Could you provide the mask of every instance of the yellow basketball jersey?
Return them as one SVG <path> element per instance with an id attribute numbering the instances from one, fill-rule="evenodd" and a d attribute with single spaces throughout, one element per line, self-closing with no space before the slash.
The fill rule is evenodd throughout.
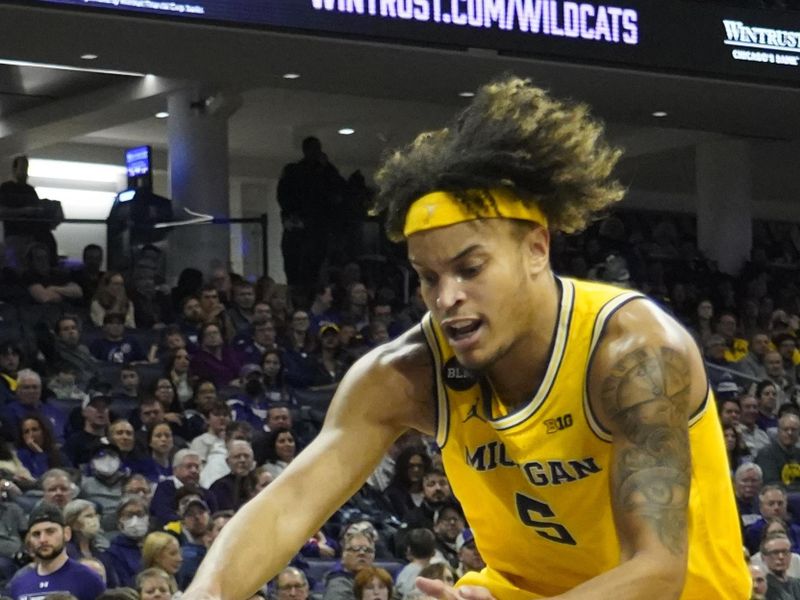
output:
<path id="1" fill-rule="evenodd" d="M 487 566 L 482 573 L 467 574 L 459 583 L 488 586 L 498 600 L 522 600 L 556 595 L 619 565 L 620 551 L 610 500 L 611 437 L 592 416 L 586 393 L 588 363 L 609 318 L 625 303 L 644 297 L 640 294 L 600 284 L 561 278 L 560 308 L 549 364 L 540 387 L 528 403 L 507 413 L 488 383 L 463 370 L 429 313 L 423 320 L 423 328 L 434 359 L 438 402 L 437 442 L 442 449 L 445 468 L 455 493 L 461 503 Z M 750 597 L 750 577 L 743 559 L 742 542 L 720 423 L 710 390 L 702 407 L 690 420 L 692 472 L 689 512 L 689 564 L 682 600 L 743 599 Z"/>

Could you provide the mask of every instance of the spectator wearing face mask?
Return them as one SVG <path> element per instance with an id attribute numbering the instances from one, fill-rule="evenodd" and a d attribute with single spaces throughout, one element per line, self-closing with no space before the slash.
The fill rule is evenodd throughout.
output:
<path id="1" fill-rule="evenodd" d="M 146 501 L 137 495 L 122 497 L 116 512 L 117 524 L 120 534 L 113 539 L 108 550 L 102 555 L 101 559 L 109 576 L 113 573 L 120 586 L 131 587 L 135 585 L 136 574 L 141 570 L 142 556 L 141 548 L 144 539 L 149 529 L 149 521 Z"/>
<path id="2" fill-rule="evenodd" d="M 72 532 L 71 538 L 67 543 L 67 552 L 70 557 L 75 559 L 88 558 L 98 558 L 109 546 L 108 540 L 103 536 L 98 513 L 95 504 L 87 500 L 80 499 L 70 501 L 63 511 L 65 522 Z"/>
<path id="3" fill-rule="evenodd" d="M 124 468 L 117 448 L 109 445 L 101 445 L 94 453 L 89 463 L 90 475 L 82 479 L 81 486 L 81 495 L 86 499 L 98 505 L 102 510 L 102 525 L 106 530 L 113 531 L 116 527 L 116 511 L 122 496 L 123 483 L 128 473 Z"/>

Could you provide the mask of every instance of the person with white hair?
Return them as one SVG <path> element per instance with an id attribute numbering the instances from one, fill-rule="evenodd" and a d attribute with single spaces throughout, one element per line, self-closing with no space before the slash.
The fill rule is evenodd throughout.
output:
<path id="1" fill-rule="evenodd" d="M 216 501 L 212 493 L 200 486 L 201 457 L 198 453 L 190 449 L 182 449 L 175 454 L 172 463 L 172 477 L 160 482 L 156 488 L 150 506 L 150 513 L 157 526 L 162 526 L 170 522 L 179 520 L 176 503 L 176 492 L 184 486 L 189 485 L 197 487 L 213 513 L 217 508 Z"/>
<path id="2" fill-rule="evenodd" d="M 18 372 L 17 381 L 16 399 L 5 406 L 2 411 L 2 419 L 6 428 L 11 432 L 15 432 L 24 418 L 36 414 L 44 416 L 49 422 L 56 440 L 60 444 L 64 444 L 64 432 L 67 418 L 61 410 L 42 401 L 42 380 L 39 374 L 31 369 L 23 369 Z"/>
<path id="3" fill-rule="evenodd" d="M 745 527 L 756 521 L 761 517 L 758 504 L 758 496 L 763 483 L 763 475 L 760 467 L 754 463 L 744 463 L 737 468 L 734 474 L 734 487 L 737 506 L 740 518 Z"/>
<path id="4" fill-rule="evenodd" d="M 109 547 L 109 542 L 102 534 L 102 529 L 96 505 L 92 502 L 84 499 L 76 499 L 69 502 L 63 509 L 65 523 L 72 531 L 71 539 L 67 543 L 67 552 L 70 557 L 75 559 L 88 558 L 96 558 Z"/>

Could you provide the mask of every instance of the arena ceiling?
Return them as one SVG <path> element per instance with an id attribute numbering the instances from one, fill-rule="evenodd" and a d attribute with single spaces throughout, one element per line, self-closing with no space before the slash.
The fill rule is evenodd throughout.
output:
<path id="1" fill-rule="evenodd" d="M 437 126 L 467 101 L 458 96 L 505 71 L 527 76 L 561 94 L 585 101 L 609 123 L 614 139 L 628 150 L 628 158 L 684 155 L 702 141 L 745 137 L 778 161 L 793 161 L 800 138 L 800 93 L 797 89 L 557 62 L 498 56 L 488 51 L 450 51 L 170 22 L 3 4 L 0 8 L 0 59 L 14 64 L 0 64 L 0 157 L 22 152 L 51 157 L 109 161 L 121 156 L 120 149 L 145 142 L 159 150 L 162 163 L 167 144 L 165 121 L 154 118 L 156 111 L 165 110 L 168 93 L 191 85 L 201 98 L 227 92 L 241 95 L 243 103 L 230 122 L 231 165 L 233 174 L 275 176 L 280 165 L 297 157 L 300 139 L 311 134 L 319 136 L 336 164 L 372 168 L 385 150 L 407 141 L 419 130 Z M 151 75 L 146 77 L 115 73 L 88 73 L 21 65 L 15 62 L 53 64 Z M 345 137 L 335 133 L 341 127 L 353 127 L 357 133 Z M 288 71 L 302 74 L 298 80 L 282 79 Z M 659 119 L 651 113 L 664 110 L 669 115 Z M 80 58 L 86 53 L 98 56 L 94 61 Z"/>

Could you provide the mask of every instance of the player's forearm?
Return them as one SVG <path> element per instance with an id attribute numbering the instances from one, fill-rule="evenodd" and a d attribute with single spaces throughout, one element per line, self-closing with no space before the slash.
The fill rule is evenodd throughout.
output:
<path id="1" fill-rule="evenodd" d="M 566 593 L 553 598 L 552 600 L 607 600 L 611 598 L 618 600 L 677 600 L 682 592 L 686 570 L 686 562 L 672 556 L 661 557 L 641 555 L 623 563 L 615 568 L 587 581 Z"/>
<path id="2" fill-rule="evenodd" d="M 251 596 L 292 559 L 292 548 L 300 548 L 304 537 L 292 531 L 283 522 L 279 528 L 278 521 L 282 515 L 274 508 L 290 506 L 284 500 L 271 495 L 261 494 L 245 505 L 226 526 L 215 541 L 202 563 L 186 594 L 194 598 L 211 597 L 222 600 L 242 600 Z M 237 556 L 237 560 L 230 559 Z M 300 541 L 294 542 L 299 537 Z"/>

